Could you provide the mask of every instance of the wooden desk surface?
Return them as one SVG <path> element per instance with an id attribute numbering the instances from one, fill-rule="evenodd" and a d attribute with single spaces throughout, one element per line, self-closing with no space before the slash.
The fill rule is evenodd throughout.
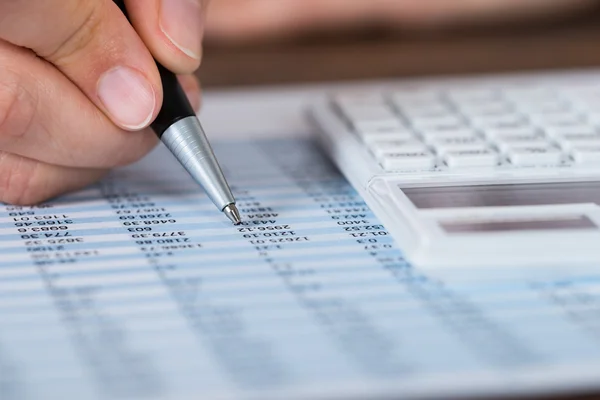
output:
<path id="1" fill-rule="evenodd" d="M 525 70 L 600 66 L 600 11 L 587 16 L 556 23 L 525 27 L 498 27 L 492 30 L 479 29 L 448 33 L 406 34 L 387 35 L 373 34 L 363 36 L 315 38 L 293 43 L 248 46 L 206 47 L 202 66 L 198 74 L 205 88 L 219 88 L 237 86 L 342 80 L 400 77 L 423 75 L 460 74 Z M 600 394 L 580 393 L 567 396 L 543 397 L 574 400 L 593 399 L 600 400 Z"/>
<path id="2" fill-rule="evenodd" d="M 600 11 L 589 15 L 559 22 L 543 24 L 495 27 L 491 29 L 470 29 L 452 32 L 388 34 L 345 35 L 307 39 L 297 42 L 242 46 L 206 46 L 202 68 L 197 72 L 204 87 L 218 87 L 242 85 L 275 84 L 297 82 L 315 82 L 331 80 L 349 80 L 411 76 L 521 70 L 600 66 Z"/>

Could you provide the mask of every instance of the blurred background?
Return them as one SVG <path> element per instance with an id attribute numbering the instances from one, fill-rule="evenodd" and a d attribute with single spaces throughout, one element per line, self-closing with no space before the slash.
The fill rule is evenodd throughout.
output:
<path id="1" fill-rule="evenodd" d="M 212 0 L 206 21 L 205 50 L 202 66 L 198 74 L 205 89 L 264 84 L 279 84 L 432 75 L 461 74 L 523 70 L 591 67 L 600 65 L 600 0 L 306 0 Z"/>
<path id="2" fill-rule="evenodd" d="M 524 71 L 542 69 L 582 68 L 600 66 L 600 0 L 213 0 L 209 8 L 203 62 L 198 74 L 205 89 L 219 89 L 259 85 L 309 83 L 434 75 L 461 75 L 477 73 Z M 560 395 L 547 397 L 573 400 L 600 399 L 598 392 L 578 395 Z"/>

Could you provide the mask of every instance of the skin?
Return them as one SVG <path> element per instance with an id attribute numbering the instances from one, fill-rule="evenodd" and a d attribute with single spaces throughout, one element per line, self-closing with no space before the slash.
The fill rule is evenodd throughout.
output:
<path id="1" fill-rule="evenodd" d="M 194 107 L 198 107 L 200 99 L 199 85 L 191 74 L 200 64 L 203 23 L 207 0 L 127 0 L 126 4 L 132 21 L 131 25 L 111 0 L 2 0 L 0 4 L 0 202 L 16 204 L 33 204 L 65 192 L 83 187 L 102 177 L 109 168 L 133 162 L 149 152 L 157 142 L 155 135 L 147 128 L 158 112 L 163 99 L 160 79 L 153 57 L 177 74 Z"/>
<path id="2" fill-rule="evenodd" d="M 436 28 L 468 23 L 488 23 L 496 20 L 553 17 L 562 16 L 570 12 L 575 12 L 597 4 L 596 0 L 367 0 L 217 0 L 211 4 L 206 31 L 207 39 L 217 42 L 241 42 L 261 40 L 271 40 L 296 36 L 315 31 L 362 28 L 374 26 L 395 29 Z"/>

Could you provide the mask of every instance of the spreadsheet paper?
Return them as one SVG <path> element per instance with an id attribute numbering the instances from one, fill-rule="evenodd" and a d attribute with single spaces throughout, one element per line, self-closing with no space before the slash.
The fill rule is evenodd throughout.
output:
<path id="1" fill-rule="evenodd" d="M 401 251 L 355 191 L 332 166 L 309 137 L 215 142 L 214 148 L 237 198 L 245 223 L 234 228 L 162 147 L 135 165 L 116 170 L 99 184 L 35 207 L 0 205 L 0 400 L 43 399 L 269 399 L 411 397 L 551 392 L 596 387 L 600 374 L 600 267 L 571 268 L 567 265 L 525 270 L 516 267 L 499 270 L 454 271 L 446 274 L 426 274 L 408 265 Z"/>

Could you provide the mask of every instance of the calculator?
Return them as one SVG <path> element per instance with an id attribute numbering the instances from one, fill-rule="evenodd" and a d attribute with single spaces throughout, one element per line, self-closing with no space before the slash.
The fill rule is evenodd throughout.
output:
<path id="1" fill-rule="evenodd" d="M 318 128 L 318 135 L 327 153 L 360 194 L 403 250 L 405 257 L 415 265 L 427 268 L 558 265 L 600 263 L 600 70 L 587 71 L 402 81 L 337 91 L 311 105 L 310 116 Z M 378 240 L 368 231 L 361 232 L 363 239 Z"/>

